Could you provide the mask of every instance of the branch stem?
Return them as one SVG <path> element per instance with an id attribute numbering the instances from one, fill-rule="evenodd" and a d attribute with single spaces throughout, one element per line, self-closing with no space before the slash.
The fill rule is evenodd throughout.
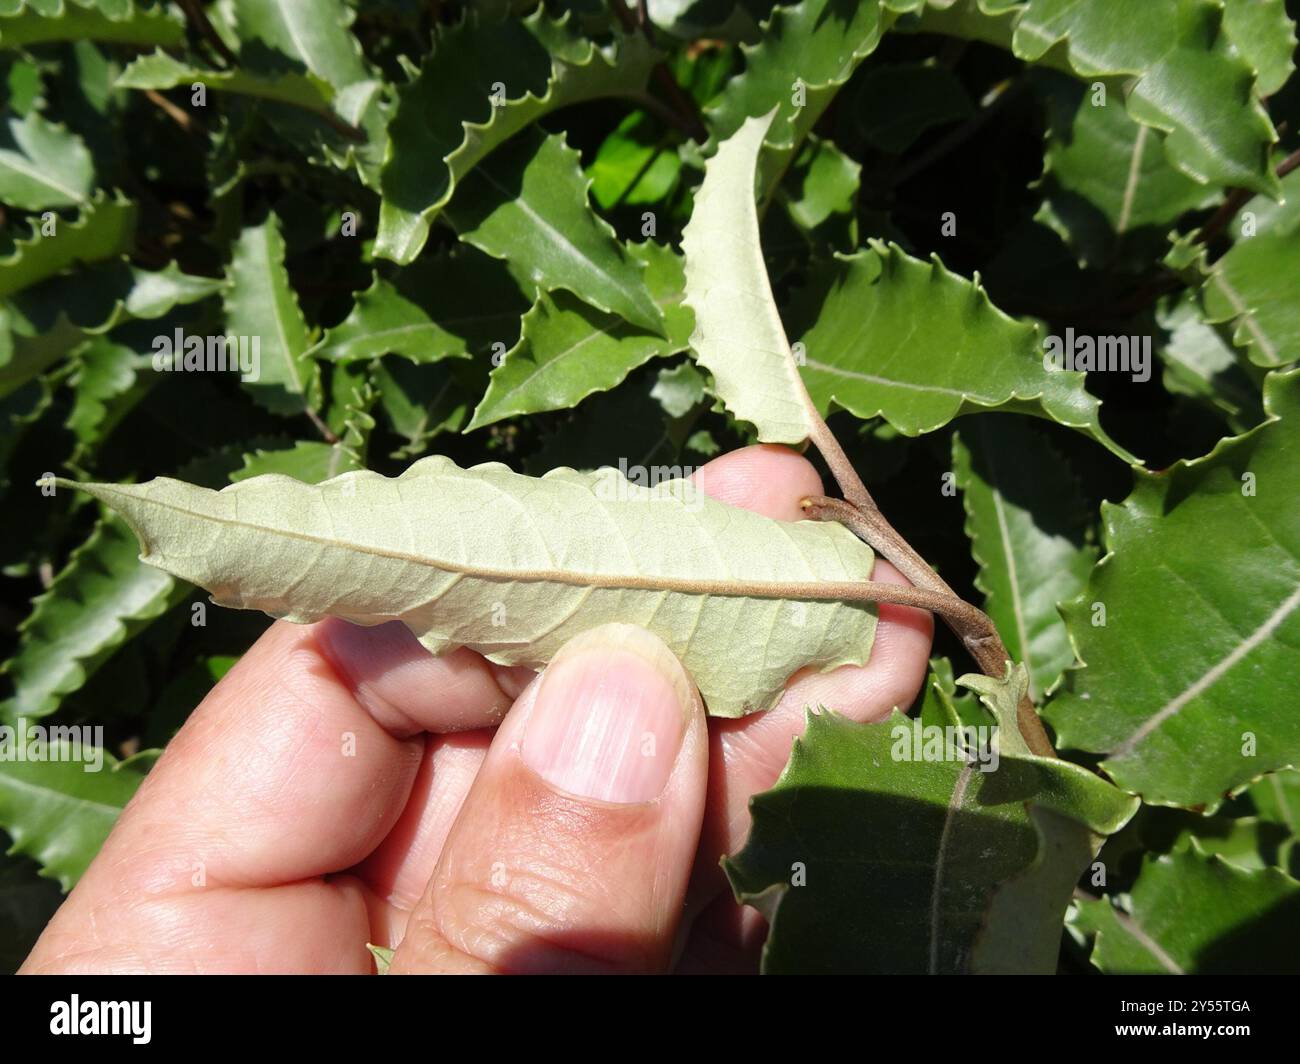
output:
<path id="1" fill-rule="evenodd" d="M 1196 243 L 1208 244 L 1221 233 L 1236 216 L 1242 207 L 1256 194 L 1250 190 L 1238 188 L 1231 191 L 1221 206 L 1195 236 Z M 1300 166 L 1300 149 L 1291 154 L 1276 167 L 1276 174 L 1279 180 Z"/>
<path id="2" fill-rule="evenodd" d="M 803 510 L 812 520 L 840 522 L 893 563 L 893 559 L 877 542 L 904 548 L 909 569 L 919 564 L 924 580 L 916 580 L 898 561 L 893 564 L 916 586 L 910 587 L 870 582 L 861 585 L 868 593 L 862 600 L 905 605 L 927 609 L 941 617 L 958 638 L 984 674 L 999 679 L 1004 678 L 1011 659 L 992 620 L 982 610 L 960 598 L 916 553 L 888 523 L 868 495 L 871 509 L 865 510 L 848 502 L 824 497 L 811 497 L 803 500 Z M 1026 693 L 1017 706 L 1017 721 L 1022 735 L 1033 754 L 1044 757 L 1056 757 L 1055 752 L 1030 698 Z"/>
<path id="3" fill-rule="evenodd" d="M 955 598 L 956 594 L 886 519 L 834 435 L 809 400 L 808 406 L 812 424 L 810 438 L 826 461 L 848 505 L 833 499 L 821 498 L 814 501 L 824 505 L 828 516 L 813 518 L 821 520 L 840 520 L 898 569 L 913 585 L 941 592 Z"/>

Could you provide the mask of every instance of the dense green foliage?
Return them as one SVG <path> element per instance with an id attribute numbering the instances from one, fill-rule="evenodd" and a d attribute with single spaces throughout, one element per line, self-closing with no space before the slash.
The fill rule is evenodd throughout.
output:
<path id="1" fill-rule="evenodd" d="M 34 486 L 47 472 L 78 481 L 134 483 L 165 475 L 212 488 L 274 472 L 314 484 L 355 469 L 397 475 L 422 455 L 500 462 L 535 477 L 557 467 L 691 467 L 751 441 L 803 443 L 810 415 L 789 393 L 788 361 L 894 525 L 961 595 L 986 608 L 1023 671 L 958 692 L 961 646 L 944 631 L 915 716 L 931 725 L 1008 723 L 1021 689 L 1041 708 L 1064 762 L 1007 747 L 998 772 L 890 759 L 890 727 L 816 717 L 777 788 L 756 800 L 754 837 L 726 866 L 738 893 L 774 917 L 767 969 L 1243 971 L 1300 967 L 1300 725 L 1292 692 L 1300 646 L 1300 168 L 1300 77 L 1294 76 L 1296 0 L 851 0 L 650 2 L 648 27 L 622 2 L 343 0 L 0 0 L 0 496 L 4 509 L 0 722 L 102 726 L 105 770 L 0 758 L 0 912 L 0 966 L 13 967 L 90 860 L 159 749 L 268 622 L 261 614 L 216 609 L 191 585 L 141 563 L 129 526 L 89 494 Z M 183 338 L 257 338 L 257 372 L 158 370 L 159 346 Z M 1049 366 L 1043 354 L 1078 337 L 1151 362 Z"/>

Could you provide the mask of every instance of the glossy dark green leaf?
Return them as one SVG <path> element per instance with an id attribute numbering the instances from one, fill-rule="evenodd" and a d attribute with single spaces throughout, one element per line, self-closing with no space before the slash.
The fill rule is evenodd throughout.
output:
<path id="1" fill-rule="evenodd" d="M 44 717 L 57 709 L 63 697 L 79 688 L 119 647 L 190 592 L 167 575 L 139 561 L 136 539 L 122 519 L 111 516 L 100 523 L 54 578 L 48 590 L 34 600 L 31 613 L 23 623 L 16 652 L 2 667 L 15 692 L 0 704 L 0 720 L 11 723 L 19 717 Z"/>
<path id="2" fill-rule="evenodd" d="M 1056 449 L 1023 419 L 980 417 L 964 419 L 953 439 L 954 469 L 966 511 L 966 531 L 980 571 L 975 582 L 985 596 L 983 606 L 995 623 L 1012 658 L 1027 666 L 1031 697 L 1038 701 L 1075 659 L 1058 606 L 1081 593 L 1098 554 L 1089 540 L 1089 519 L 1070 468 Z"/>
<path id="3" fill-rule="evenodd" d="M 1210 184 L 1240 186 L 1274 194 L 1278 182 L 1269 163 L 1268 149 L 1277 137 L 1260 101 L 1255 68 L 1234 42 L 1221 5 L 1197 0 L 1145 0 L 1139 5 L 1123 0 L 931 0 L 919 26 L 930 31 L 973 37 L 1010 48 L 1018 58 L 1062 67 L 1085 81 L 1114 79 L 1107 91 L 1122 92 L 1128 112 L 1137 122 L 1167 134 L 1166 150 L 1172 163 L 1193 179 Z M 1245 49 L 1252 55 L 1261 54 L 1252 28 Z M 1276 43 L 1264 49 L 1275 55 Z"/>
<path id="4" fill-rule="evenodd" d="M 1211 454 L 1157 474 L 1140 472 L 1133 492 L 1121 506 L 1103 505 L 1106 555 L 1094 570 L 1083 595 L 1064 611 L 1073 643 L 1084 668 L 1068 674 L 1067 686 L 1047 707 L 1047 716 L 1058 732 L 1058 746 L 1103 754 L 1102 767 L 1116 783 L 1153 803 L 1214 811 L 1223 799 L 1267 772 L 1300 763 L 1300 719 L 1292 712 L 1288 681 L 1300 642 L 1300 511 L 1294 501 L 1293 457 L 1300 442 L 1300 370 L 1268 379 L 1265 403 L 1271 420 L 1243 436 L 1224 440 Z"/>
<path id="5" fill-rule="evenodd" d="M 44 874 L 59 880 L 65 891 L 71 889 L 101 847 L 121 811 L 143 780 L 143 766 L 132 766 L 101 750 L 94 760 L 82 747 L 83 760 L 73 760 L 77 749 L 60 740 L 45 746 L 51 760 L 0 759 L 0 825 L 14 841 L 9 852 L 28 856 L 39 864 Z M 90 771 L 97 759 L 102 767 Z"/>
<path id="6" fill-rule="evenodd" d="M 1243 870 L 1190 844 L 1175 854 L 1148 857 L 1124 908 L 1106 899 L 1080 902 L 1070 924 L 1090 943 L 1092 963 L 1104 972 L 1119 974 L 1295 974 L 1300 968 L 1300 884 L 1276 869 Z"/>
<path id="7" fill-rule="evenodd" d="M 578 153 L 567 146 L 562 137 L 531 132 L 516 138 L 466 176 L 446 213 L 462 239 L 495 258 L 508 259 L 513 268 L 545 292 L 566 291 L 599 310 L 618 315 L 642 330 L 661 331 L 664 327 L 661 313 L 647 288 L 644 263 L 623 248 L 611 227 L 592 211 L 587 198 L 588 180 L 582 171 Z"/>
<path id="8" fill-rule="evenodd" d="M 48 278 L 77 262 L 95 262 L 115 257 L 129 250 L 135 234 L 136 208 L 130 202 L 101 195 L 96 197 L 71 221 L 50 213 L 48 220 L 36 219 L 36 230 L 29 237 L 18 240 L 11 254 L 0 257 L 0 297 L 8 296 Z"/>
<path id="9" fill-rule="evenodd" d="M 80 138 L 67 129 L 49 122 L 34 110 L 21 119 L 11 118 L 6 125 L 0 145 L 0 202 L 26 210 L 83 205 L 87 203 L 94 178 L 94 164 L 89 152 Z"/>
<path id="10" fill-rule="evenodd" d="M 389 131 L 390 140 L 382 177 L 383 202 L 376 253 L 403 264 L 412 261 L 428 239 L 430 222 L 450 200 L 460 179 L 489 153 L 538 118 L 560 107 L 583 101 L 638 92 L 647 81 L 654 57 L 642 34 L 628 34 L 605 50 L 579 35 L 570 20 L 554 22 L 541 10 L 526 19 L 495 23 L 471 17 L 440 32 L 435 51 L 416 78 L 401 90 Z"/>
<path id="11" fill-rule="evenodd" d="M 629 247 L 628 259 L 645 264 L 647 292 L 662 312 L 666 337 L 634 327 L 615 315 L 598 311 L 564 292 L 541 296 L 523 319 L 521 338 L 493 371 L 488 389 L 466 431 L 517 415 L 572 407 L 592 393 L 616 387 L 632 370 L 654 357 L 664 357 L 686 349 L 693 320 L 690 311 L 681 305 L 684 281 L 680 259 L 669 249 L 650 242 Z"/>
<path id="12" fill-rule="evenodd" d="M 993 771 L 989 745 L 979 744 L 967 755 L 944 734 L 895 713 L 888 721 L 861 726 L 825 710 L 809 715 L 806 735 L 797 741 L 778 785 L 750 800 L 754 824 L 744 850 L 723 862 L 738 898 L 763 911 L 771 927 L 763 958 L 764 971 L 782 973 L 1040 971 L 1054 967 L 1062 920 L 1073 884 L 1093 850 L 1088 831 L 1114 831 L 1130 817 L 1136 804 L 1078 766 L 1007 753 L 1007 742 Z M 1019 897 L 1025 876 L 1040 882 L 1045 871 L 1056 878 L 1051 890 L 1034 889 L 1034 902 L 1044 908 L 1031 917 L 1020 904 L 1019 919 L 996 900 L 1004 889 Z M 1073 846 L 1054 843 L 1053 832 L 1073 836 Z"/>

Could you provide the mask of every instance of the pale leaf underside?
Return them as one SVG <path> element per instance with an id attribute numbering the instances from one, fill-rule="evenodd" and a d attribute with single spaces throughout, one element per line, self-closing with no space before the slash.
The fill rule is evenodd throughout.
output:
<path id="1" fill-rule="evenodd" d="M 607 621 L 639 624 L 658 634 L 687 666 L 713 714 L 730 717 L 772 706 L 790 675 L 806 666 L 827 669 L 868 659 L 876 612 L 862 602 L 842 602 L 844 583 L 869 580 L 874 558 L 871 550 L 840 526 L 810 522 L 784 523 L 711 501 L 685 480 L 640 488 L 609 468 L 585 475 L 563 468 L 535 480 L 493 463 L 464 470 L 440 455 L 417 463 L 396 479 L 358 471 L 312 487 L 280 476 L 260 476 L 217 492 L 162 478 L 140 486 L 80 485 L 123 514 L 141 539 L 144 561 L 208 589 L 219 604 L 257 609 L 304 624 L 331 614 L 362 625 L 402 620 L 435 654 L 464 645 L 500 663 L 540 667 L 573 635 Z"/>

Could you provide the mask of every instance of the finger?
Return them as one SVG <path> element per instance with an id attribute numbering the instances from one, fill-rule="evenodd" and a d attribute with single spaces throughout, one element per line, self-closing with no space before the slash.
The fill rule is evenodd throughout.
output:
<path id="1" fill-rule="evenodd" d="M 447 837 L 487 753 L 493 735 L 489 728 L 449 735 L 427 735 L 425 755 L 400 818 L 376 850 L 354 870 L 372 891 L 401 913 L 413 909 L 428 885 Z M 401 938 L 400 931 L 390 942 Z"/>
<path id="2" fill-rule="evenodd" d="M 403 808 L 422 761 L 424 730 L 457 729 L 496 721 L 508 706 L 517 675 L 491 670 L 481 658 L 463 651 L 435 659 L 401 625 L 362 629 L 334 620 L 311 626 L 274 624 L 215 688 L 177 734 L 110 836 L 99 863 L 120 864 L 155 890 L 202 886 L 270 886 L 344 869 L 361 860 L 384 838 Z"/>
<path id="3" fill-rule="evenodd" d="M 806 516 L 799 503 L 804 496 L 825 494 L 820 477 L 809 461 L 787 447 L 765 444 L 742 448 L 712 460 L 696 472 L 692 478 L 708 496 L 726 504 L 753 511 L 778 520 L 794 521 L 803 520 Z"/>
<path id="4" fill-rule="evenodd" d="M 863 666 L 846 666 L 822 674 L 808 669 L 793 677 L 781 702 L 770 711 L 735 720 L 714 721 L 711 730 L 710 794 L 702 847 L 702 866 L 710 868 L 722 854 L 736 851 L 746 840 L 750 823 L 748 804 L 751 795 L 771 787 L 787 762 L 793 739 L 805 730 L 805 707 L 824 705 L 857 721 L 880 720 L 896 706 L 906 708 L 915 698 L 924 679 L 933 632 L 933 619 L 929 612 L 891 604 L 878 605 L 879 618 L 869 660 Z M 824 493 L 820 478 L 808 460 L 785 448 L 767 445 L 735 451 L 706 465 L 696 476 L 707 494 L 780 520 L 802 520 L 801 498 Z M 890 563 L 878 558 L 871 579 L 907 585 L 907 581 Z M 721 887 L 721 875 L 712 878 Z"/>
<path id="5" fill-rule="evenodd" d="M 699 696 L 679 662 L 659 639 L 637 627 L 619 624 L 594 629 L 571 640 L 512 709 L 499 730 L 448 839 L 426 893 L 412 915 L 390 970 L 397 972 L 661 971 L 670 960 L 702 818 L 707 766 L 706 730 Z"/>

